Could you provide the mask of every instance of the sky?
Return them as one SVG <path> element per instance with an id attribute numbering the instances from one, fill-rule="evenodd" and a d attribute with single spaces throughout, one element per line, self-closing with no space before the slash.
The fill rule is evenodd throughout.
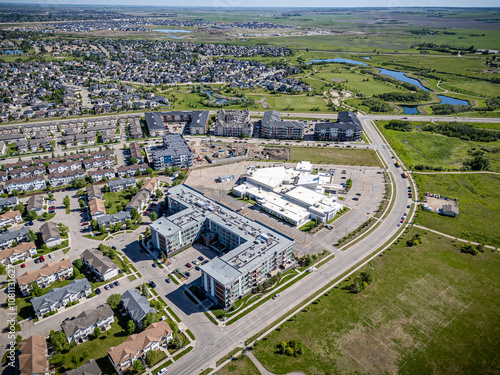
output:
<path id="1" fill-rule="evenodd" d="M 428 7 L 500 7 L 498 0 L 482 0 L 478 1 L 462 0 L 356 0 L 345 1 L 333 0 L 229 0 L 161 0 L 143 0 L 139 2 L 136 0 L 91 0 L 87 1 L 77 0 L 0 0 L 0 3 L 22 4 L 27 3 L 44 5 L 55 4 L 65 5 L 69 4 L 78 5 L 104 5 L 161 6 L 165 7 L 174 6 L 194 6 L 223 8 L 226 7 L 331 7 Z"/>

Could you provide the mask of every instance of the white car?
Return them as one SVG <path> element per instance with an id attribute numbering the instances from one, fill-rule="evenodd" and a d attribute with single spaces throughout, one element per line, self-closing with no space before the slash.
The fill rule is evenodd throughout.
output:
<path id="1" fill-rule="evenodd" d="M 48 255 L 50 259 L 54 258 L 54 255 L 52 254 L 48 254 Z"/>
<path id="2" fill-rule="evenodd" d="M 162 375 L 166 373 L 167 372 L 167 368 L 165 368 L 161 369 L 158 373 L 157 371 L 157 375 Z"/>

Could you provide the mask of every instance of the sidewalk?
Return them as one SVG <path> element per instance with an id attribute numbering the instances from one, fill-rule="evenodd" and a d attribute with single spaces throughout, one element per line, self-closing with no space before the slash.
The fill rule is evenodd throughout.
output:
<path id="1" fill-rule="evenodd" d="M 427 230 L 436 234 L 442 235 L 442 236 L 459 241 L 466 243 L 469 243 L 473 245 L 479 245 L 479 243 L 463 239 L 440 232 L 426 227 L 415 224 L 413 224 L 413 226 L 420 229 Z M 496 250 L 500 250 L 500 249 L 490 245 L 484 245 L 484 247 L 489 249 Z"/>

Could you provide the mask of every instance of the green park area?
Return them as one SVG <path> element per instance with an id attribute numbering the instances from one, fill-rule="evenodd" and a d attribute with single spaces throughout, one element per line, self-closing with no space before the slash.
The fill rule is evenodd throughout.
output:
<path id="1" fill-rule="evenodd" d="M 222 375 L 259 375 L 260 373 L 257 368 L 249 358 L 247 356 L 243 357 L 237 357 L 221 369 L 217 371 L 217 374 Z"/>
<path id="2" fill-rule="evenodd" d="M 500 307 L 499 299 L 491 299 L 500 291 L 500 280 L 492 277 L 500 266 L 499 252 L 486 249 L 475 256 L 461 252 L 460 243 L 423 230 L 412 229 L 362 271 L 370 275 L 369 285 L 363 284 L 359 293 L 352 293 L 352 286 L 361 273 L 354 274 L 301 310 L 266 337 L 256 343 L 253 352 L 262 364 L 271 372 L 282 374 L 295 371 L 311 374 L 343 374 L 388 373 L 411 374 L 436 373 L 443 374 L 476 373 L 478 369 L 490 374 L 496 367 L 496 344 L 500 331 L 497 312 Z M 408 239 L 413 246 L 407 246 Z"/>
<path id="3" fill-rule="evenodd" d="M 497 226 L 500 221 L 500 194 L 498 188 L 500 181 L 500 175 L 480 173 L 476 174 L 413 174 L 420 195 L 419 199 L 423 201 L 425 193 L 437 194 L 451 198 L 458 198 L 459 215 L 454 218 L 439 215 L 435 212 L 423 211 L 418 211 L 415 223 L 447 234 L 472 241 L 500 247 L 500 234 Z"/>
<path id="4" fill-rule="evenodd" d="M 133 196 L 133 194 L 128 190 L 123 190 L 119 192 L 108 192 L 104 193 L 105 205 L 107 214 L 114 214 L 125 209 L 126 205 L 129 203 Z"/>
<path id="5" fill-rule="evenodd" d="M 385 128 L 389 121 L 376 121 L 376 124 L 392 147 L 401 159 L 407 168 L 412 169 L 419 165 L 426 166 L 424 169 L 431 170 L 461 170 L 463 166 L 463 162 L 473 158 L 472 154 L 477 151 L 484 153 L 485 157 L 489 159 L 491 167 L 490 171 L 500 171 L 500 141 L 484 142 L 477 142 L 465 140 L 428 131 L 423 131 L 419 128 L 427 123 L 410 123 L 412 127 L 411 131 L 402 131 Z"/>

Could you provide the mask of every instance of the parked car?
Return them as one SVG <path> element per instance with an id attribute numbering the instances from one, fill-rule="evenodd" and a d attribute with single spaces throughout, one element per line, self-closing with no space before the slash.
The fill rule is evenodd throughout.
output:
<path id="1" fill-rule="evenodd" d="M 100 288 L 97 288 L 93 291 L 97 294 L 101 294 L 101 292 Z"/>
<path id="2" fill-rule="evenodd" d="M 152 265 L 153 268 L 156 268 L 157 266 L 156 262 L 155 264 L 154 262 Z"/>
<path id="3" fill-rule="evenodd" d="M 158 375 L 162 375 L 166 373 L 167 372 L 167 368 L 164 368 L 160 370 L 157 374 Z"/>
<path id="4" fill-rule="evenodd" d="M 191 263 L 187 263 L 186 266 L 186 267 L 191 268 L 192 268 L 192 267 Z"/>
<path id="5" fill-rule="evenodd" d="M 165 280 L 167 283 L 171 283 L 171 279 L 167 277 Z"/>
<path id="6" fill-rule="evenodd" d="M 204 264 L 208 263 L 210 261 L 208 260 L 204 260 L 203 263 Z"/>
<path id="7" fill-rule="evenodd" d="M 199 261 L 195 260 L 192 262 L 194 265 L 198 265 L 198 262 Z"/>
<path id="8" fill-rule="evenodd" d="M 104 288 L 105 290 L 109 290 L 110 289 L 109 285 L 105 285 Z"/>
<path id="9" fill-rule="evenodd" d="M 42 262 L 46 261 L 45 260 L 44 256 L 40 256 L 40 261 Z"/>
<path id="10" fill-rule="evenodd" d="M 49 258 L 52 259 L 54 258 L 54 255 L 52 254 L 48 254 Z"/>
<path id="11" fill-rule="evenodd" d="M 198 259 L 200 261 L 204 261 L 204 257 L 203 256 L 199 256 Z"/>
<path id="12" fill-rule="evenodd" d="M 201 267 L 197 266 L 196 265 L 195 270 L 199 270 L 198 271 L 201 269 L 199 268 Z"/>
<path id="13" fill-rule="evenodd" d="M 120 285 L 118 281 L 115 281 L 114 284 L 115 286 L 119 286 Z"/>
<path id="14" fill-rule="evenodd" d="M 149 285 L 153 288 L 156 288 L 156 285 L 154 281 L 149 281 Z"/>
<path id="15" fill-rule="evenodd" d="M 191 276 L 190 272 L 185 272 L 185 274 L 188 278 L 189 277 Z"/>
<path id="16" fill-rule="evenodd" d="M 108 288 L 114 288 L 114 284 L 112 283 L 111 282 L 108 286 L 110 287 Z"/>
<path id="17" fill-rule="evenodd" d="M 40 263 L 40 258 L 35 258 L 34 261 L 36 263 Z"/>
<path id="18" fill-rule="evenodd" d="M 25 268 L 26 266 L 26 265 L 24 262 L 22 265 L 21 263 L 21 268 Z"/>

